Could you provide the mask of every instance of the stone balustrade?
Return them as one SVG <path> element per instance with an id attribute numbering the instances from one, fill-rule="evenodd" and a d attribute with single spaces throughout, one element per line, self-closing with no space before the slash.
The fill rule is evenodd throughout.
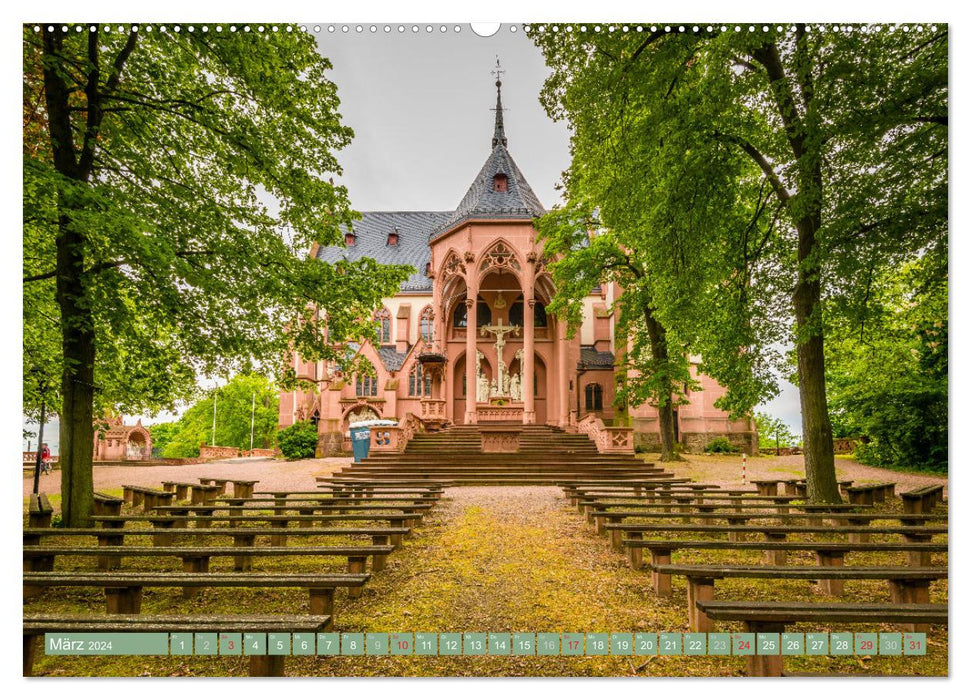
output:
<path id="1" fill-rule="evenodd" d="M 370 450 L 377 452 L 403 452 L 408 442 L 420 428 L 420 420 L 411 413 L 407 413 L 397 426 L 374 426 L 370 427 L 371 441 Z"/>
<path id="2" fill-rule="evenodd" d="M 240 452 L 239 447 L 217 446 L 213 446 L 202 444 L 200 447 L 199 459 L 219 459 L 234 458 L 239 456 Z"/>
<path id="3" fill-rule="evenodd" d="M 590 415 L 586 417 L 577 424 L 578 431 L 587 435 L 596 443 L 599 453 L 633 453 L 634 449 L 633 429 L 629 427 L 623 427 L 605 426 L 602 420 L 598 417 Z"/>
<path id="4" fill-rule="evenodd" d="M 511 426 L 507 427 L 491 426 L 482 426 L 480 430 L 482 449 L 483 453 L 511 453 L 518 452 L 520 444 L 521 428 Z"/>

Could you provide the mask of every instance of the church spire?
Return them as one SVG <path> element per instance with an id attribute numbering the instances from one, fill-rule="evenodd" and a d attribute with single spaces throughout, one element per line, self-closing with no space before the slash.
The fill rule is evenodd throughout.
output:
<path id="1" fill-rule="evenodd" d="M 501 70 L 500 62 L 497 55 L 496 68 L 491 73 L 496 76 L 497 100 L 494 134 L 492 140 L 492 147 L 494 148 L 499 145 L 507 146 L 507 141 L 504 131 L 503 118 L 503 109 L 501 101 L 501 76 L 505 71 Z"/>

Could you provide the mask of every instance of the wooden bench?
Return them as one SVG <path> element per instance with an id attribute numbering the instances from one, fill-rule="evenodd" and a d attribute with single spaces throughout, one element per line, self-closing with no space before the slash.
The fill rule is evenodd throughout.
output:
<path id="1" fill-rule="evenodd" d="M 748 481 L 755 486 L 759 494 L 765 496 L 771 496 L 778 495 L 778 491 L 779 479 L 752 479 Z"/>
<path id="2" fill-rule="evenodd" d="M 120 616 L 104 617 L 52 615 L 25 615 L 23 619 L 23 676 L 32 676 L 37 652 L 37 639 L 49 633 L 67 634 L 144 633 L 170 633 L 190 631 L 200 633 L 241 633 L 250 632 L 313 633 L 324 632 L 332 629 L 332 618 L 328 615 L 254 616 L 250 615 L 230 616 Z M 286 655 L 248 655 L 250 676 L 284 676 Z"/>
<path id="3" fill-rule="evenodd" d="M 163 491 L 172 492 L 176 494 L 176 500 L 181 501 L 189 500 L 191 491 L 197 484 L 190 482 L 168 481 L 164 481 L 162 483 Z"/>
<path id="4" fill-rule="evenodd" d="M 937 504 L 943 501 L 944 484 L 923 486 L 900 494 L 905 512 L 918 514 L 923 513 L 930 513 Z"/>
<path id="5" fill-rule="evenodd" d="M 96 491 L 93 495 L 93 513 L 96 515 L 120 515 L 122 507 L 125 502 L 123 498 L 110 496 Z"/>
<path id="6" fill-rule="evenodd" d="M 31 494 L 28 505 L 28 527 L 33 528 L 47 528 L 51 527 L 54 510 L 45 494 Z"/>
<path id="7" fill-rule="evenodd" d="M 690 630 L 694 632 L 712 632 L 713 627 L 710 621 L 696 606 L 697 601 L 714 599 L 714 586 L 716 581 L 725 578 L 738 578 L 817 581 L 824 580 L 885 580 L 889 583 L 891 602 L 929 604 L 929 584 L 933 581 L 948 578 L 947 568 L 875 567 L 789 567 L 689 565 L 660 564 L 651 569 L 660 574 L 686 576 L 688 583 L 688 609 Z"/>
<path id="8" fill-rule="evenodd" d="M 895 481 L 882 483 L 858 486 L 852 486 L 845 489 L 847 495 L 851 504 L 868 505 L 872 505 L 878 502 L 884 502 L 889 498 L 893 498 L 896 485 Z"/>
<path id="9" fill-rule="evenodd" d="M 230 479 L 203 477 L 199 477 L 199 483 L 203 485 L 214 485 L 220 487 L 219 495 L 225 494 L 227 484 L 232 480 Z"/>
<path id="10" fill-rule="evenodd" d="M 24 571 L 53 571 L 56 557 L 96 557 L 100 560 L 107 555 L 119 563 L 125 557 L 149 557 L 154 558 L 173 557 L 182 559 L 184 571 L 190 573 L 209 573 L 211 557 L 240 557 L 242 547 L 146 547 L 124 546 L 74 547 L 62 546 L 25 546 L 23 550 Z M 347 573 L 352 574 L 364 573 L 367 569 L 367 558 L 373 557 L 371 570 L 375 572 L 383 569 L 388 555 L 394 550 L 394 545 L 354 546 L 272 547 L 245 547 L 246 558 L 261 557 L 319 556 L 347 558 Z M 199 589 L 185 588 L 184 597 L 191 598 Z M 350 597 L 359 597 L 361 589 L 351 588 Z M 99 569 L 105 570 L 99 563 Z"/>
<path id="11" fill-rule="evenodd" d="M 788 551 L 810 551 L 815 553 L 819 566 L 842 566 L 845 555 L 850 552 L 904 552 L 908 554 L 908 565 L 916 567 L 931 567 L 931 553 L 948 552 L 948 544 L 931 542 L 849 543 L 826 541 L 800 541 L 734 542 L 722 540 L 647 540 L 634 538 L 622 541 L 629 550 L 632 569 L 643 568 L 643 550 L 648 550 L 651 556 L 652 584 L 657 595 L 671 595 L 671 576 L 656 572 L 656 566 L 672 563 L 671 559 L 673 552 L 681 550 L 706 550 L 763 551 L 764 564 L 770 566 L 785 566 Z M 833 595 L 842 593 L 842 581 L 822 581 L 823 592 Z"/>
<path id="12" fill-rule="evenodd" d="M 299 502 L 280 503 L 272 499 L 266 499 L 264 504 L 253 503 L 251 499 L 236 499 L 230 498 L 228 503 L 224 504 L 161 506 L 155 509 L 155 513 L 177 515 L 202 514 L 211 514 L 217 511 L 228 511 L 232 513 L 238 513 L 270 511 L 276 514 L 284 514 L 289 511 L 310 515 L 316 512 L 338 512 L 397 511 L 407 513 L 419 513 L 431 509 L 433 504 L 396 502 L 375 504 L 370 502 L 358 504 L 345 503 Z"/>
<path id="13" fill-rule="evenodd" d="M 124 501 L 128 503 L 134 508 L 140 506 L 146 511 L 150 510 L 160 505 L 165 505 L 171 502 L 175 497 L 174 493 L 146 487 L 127 485 L 123 485 L 124 495 Z"/>
<path id="14" fill-rule="evenodd" d="M 902 624 L 906 627 L 925 627 L 931 624 L 948 624 L 948 605 L 903 603 L 885 604 L 863 603 L 837 603 L 698 600 L 695 604 L 699 614 L 707 619 L 721 621 L 741 621 L 746 632 L 783 633 L 787 625 L 802 622 L 833 624 L 868 623 L 875 625 L 888 623 Z M 754 655 L 746 657 L 746 671 L 748 676 L 781 676 L 783 672 L 783 655 Z"/>
<path id="15" fill-rule="evenodd" d="M 612 543 L 619 540 L 618 551 L 622 551 L 625 533 L 628 539 L 641 539 L 647 533 L 671 532 L 727 534 L 731 542 L 743 542 L 749 534 L 762 535 L 766 542 L 786 542 L 789 535 L 847 535 L 849 543 L 867 543 L 871 535 L 902 535 L 906 541 L 911 543 L 930 542 L 933 536 L 947 533 L 947 527 L 927 526 L 884 526 L 880 527 L 868 526 L 838 526 L 776 525 L 727 525 L 650 523 L 607 523 L 604 529 L 610 534 Z M 614 532 L 622 533 L 619 538 Z"/>
<path id="16" fill-rule="evenodd" d="M 253 496 L 254 489 L 259 480 L 247 480 L 233 479 L 233 496 L 239 498 L 247 498 Z"/>
<path id="17" fill-rule="evenodd" d="M 310 615 L 333 615 L 335 588 L 353 588 L 362 586 L 371 578 L 369 573 L 343 574 L 235 573 L 133 572 L 23 572 L 23 586 L 37 588 L 64 587 L 103 588 L 106 596 L 106 613 L 111 614 L 136 614 L 140 613 L 143 588 L 227 587 L 236 588 L 304 588 L 308 590 Z"/>
<path id="18" fill-rule="evenodd" d="M 165 534 L 170 530 L 174 530 L 193 522 L 196 526 L 225 522 L 230 530 L 239 529 L 241 524 L 252 523 L 266 523 L 276 530 L 275 536 L 271 538 L 271 546 L 286 547 L 288 535 L 298 532 L 300 528 L 312 528 L 314 523 L 353 521 L 386 522 L 392 527 L 402 528 L 408 533 L 421 519 L 421 515 L 414 513 L 388 513 L 360 514 L 352 513 L 340 515 L 274 515 L 176 516 L 164 515 L 120 516 L 95 516 L 92 521 L 104 524 L 105 528 L 124 526 L 125 522 L 149 522 L 158 534 Z M 172 540 L 159 538 L 153 541 L 157 546 L 170 545 Z M 292 522 L 298 523 L 299 528 L 290 528 Z"/>
<path id="19" fill-rule="evenodd" d="M 697 502 L 691 497 L 678 500 L 676 504 L 668 503 L 633 503 L 621 502 L 581 501 L 588 521 L 598 525 L 598 533 L 602 533 L 602 520 L 621 515 L 621 519 L 633 517 L 658 517 L 670 514 L 681 516 L 694 514 L 699 516 L 709 514 L 716 516 L 736 514 L 752 517 L 773 517 L 777 515 L 794 515 L 798 517 L 799 513 L 822 516 L 831 514 L 835 517 L 841 515 L 853 515 L 860 514 L 861 507 L 849 504 L 792 504 L 785 502 L 768 503 L 732 502 L 727 503 Z"/>
<path id="20" fill-rule="evenodd" d="M 427 504 L 430 508 L 438 502 L 438 497 L 420 495 L 382 496 L 369 498 L 353 496 L 335 496 L 317 493 L 309 496 L 293 496 L 265 497 L 257 495 L 247 499 L 238 499 L 231 497 L 220 497 L 214 500 L 212 504 L 224 504 L 228 506 L 241 506 L 265 503 L 277 506 L 306 505 L 323 505 L 346 506 L 389 504 L 389 508 L 398 505 L 414 505 Z"/>
<path id="21" fill-rule="evenodd" d="M 257 537 L 268 537 L 271 546 L 279 546 L 279 528 L 194 528 L 166 529 L 161 532 L 146 528 L 117 528 L 24 529 L 23 534 L 23 547 L 40 545 L 45 538 L 56 537 L 94 537 L 101 547 L 123 546 L 126 537 L 152 537 L 153 545 L 159 547 L 172 546 L 175 537 L 206 538 L 232 538 L 234 546 L 242 548 L 255 546 Z M 315 537 L 370 537 L 373 546 L 395 545 L 400 546 L 403 536 L 410 531 L 406 528 L 371 527 L 367 528 L 331 528 L 298 529 L 287 532 L 288 536 Z M 236 569 L 242 571 L 250 570 L 251 560 L 249 554 L 241 553 L 235 559 Z M 373 564 L 376 570 L 384 569 L 385 559 L 380 555 L 376 555 Z"/>
<path id="22" fill-rule="evenodd" d="M 784 495 L 794 495 L 804 499 L 807 495 L 808 491 L 807 483 L 805 478 L 789 479 L 780 481 L 784 488 Z M 847 488 L 853 485 L 853 480 L 837 480 L 837 485 L 841 493 L 845 498 Z"/>

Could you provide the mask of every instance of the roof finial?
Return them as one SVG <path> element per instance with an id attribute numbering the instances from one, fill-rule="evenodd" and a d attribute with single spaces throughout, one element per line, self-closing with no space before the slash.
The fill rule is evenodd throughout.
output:
<path id="1" fill-rule="evenodd" d="M 490 72 L 496 77 L 497 99 L 497 105 L 494 110 L 496 113 L 494 135 L 492 141 L 493 148 L 500 144 L 506 147 L 507 141 L 504 133 L 503 118 L 503 109 L 501 101 L 501 76 L 505 71 L 501 69 L 500 58 L 496 56 L 496 68 Z"/>

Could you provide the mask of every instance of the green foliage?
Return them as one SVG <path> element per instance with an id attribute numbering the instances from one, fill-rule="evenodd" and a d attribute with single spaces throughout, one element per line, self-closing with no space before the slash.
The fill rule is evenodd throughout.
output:
<path id="1" fill-rule="evenodd" d="M 729 441 L 728 438 L 719 436 L 715 438 L 705 446 L 705 452 L 719 454 L 717 453 L 728 454 L 738 453 L 740 449 Z"/>
<path id="2" fill-rule="evenodd" d="M 760 450 L 767 450 L 779 447 L 790 447 L 798 444 L 798 437 L 792 433 L 786 423 L 763 412 L 757 412 L 755 416 Z"/>
<path id="3" fill-rule="evenodd" d="M 890 467 L 948 471 L 948 302 L 947 257 L 943 250 L 934 250 L 912 263 L 874 278 L 866 316 L 857 323 L 846 323 L 833 328 L 827 357 L 829 404 L 834 423 L 841 434 L 867 436 L 868 442 L 857 447 L 856 457 L 865 463 Z"/>
<path id="4" fill-rule="evenodd" d="M 277 432 L 277 443 L 283 455 L 288 459 L 299 459 L 310 458 L 314 456 L 318 438 L 315 426 L 310 421 L 300 421 Z"/>
<path id="5" fill-rule="evenodd" d="M 272 447 L 278 420 L 278 392 L 272 382 L 260 375 L 249 374 L 236 376 L 224 386 L 211 391 L 186 411 L 177 423 L 177 431 L 171 436 L 162 453 L 166 458 L 185 458 L 198 456 L 200 444 L 212 444 L 213 409 L 215 400 L 216 420 L 215 445 L 238 447 L 245 450 L 250 448 L 250 424 L 254 393 L 255 405 L 253 431 L 253 447 Z"/>
<path id="6" fill-rule="evenodd" d="M 168 446 L 179 432 L 179 423 L 175 421 L 172 422 L 158 423 L 148 427 L 152 441 L 152 449 L 155 454 L 159 455 L 163 455 Z"/>

